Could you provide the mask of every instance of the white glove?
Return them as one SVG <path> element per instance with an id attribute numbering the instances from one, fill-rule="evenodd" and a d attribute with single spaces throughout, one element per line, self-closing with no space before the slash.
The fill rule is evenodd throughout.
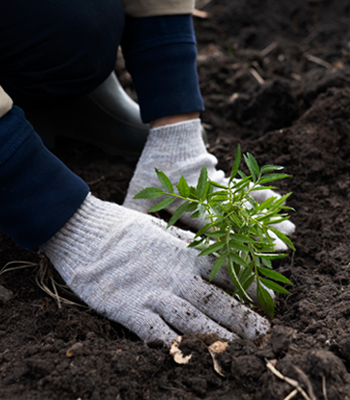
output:
<path id="1" fill-rule="evenodd" d="M 199 251 L 186 247 L 193 237 L 192 233 L 174 228 L 167 230 L 164 222 L 158 219 L 88 195 L 79 209 L 60 231 L 39 249 L 46 254 L 66 282 L 75 293 L 96 311 L 125 326 L 144 340 L 160 339 L 168 345 L 181 333 L 193 337 L 199 333 L 216 333 L 223 338 L 232 340 L 240 336 L 253 339 L 266 332 L 269 328 L 268 321 L 240 303 L 216 286 L 233 289 L 224 269 L 217 274 L 214 281 L 216 285 L 207 283 L 212 265 L 212 257 L 198 256 Z"/>
<path id="2" fill-rule="evenodd" d="M 200 119 L 188 121 L 151 129 L 144 149 L 142 153 L 131 181 L 123 205 L 146 214 L 160 199 L 132 199 L 138 192 L 147 187 L 162 187 L 155 172 L 155 168 L 165 173 L 173 183 L 177 183 L 182 174 L 190 186 L 196 186 L 200 171 L 203 165 L 207 166 L 208 176 L 211 180 L 223 185 L 228 185 L 228 180 L 222 170 L 216 170 L 217 160 L 215 156 L 208 153 L 202 139 Z M 269 189 L 252 192 L 252 196 L 260 203 L 271 197 L 281 198 L 279 194 Z M 199 230 L 205 223 L 204 217 L 202 220 L 190 218 L 189 214 L 183 214 L 180 220 L 188 226 Z M 294 233 L 295 225 L 288 220 L 272 226 L 287 235 Z M 275 251 L 285 251 L 288 247 L 271 232 L 271 236 L 275 237 Z M 181 203 L 180 199 L 174 201 L 166 210 L 172 215 Z"/>

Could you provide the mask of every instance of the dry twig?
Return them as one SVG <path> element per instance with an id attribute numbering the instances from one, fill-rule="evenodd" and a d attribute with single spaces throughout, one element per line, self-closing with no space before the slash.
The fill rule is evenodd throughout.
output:
<path id="1" fill-rule="evenodd" d="M 290 400 L 294 397 L 299 393 L 297 389 L 294 389 L 290 394 L 286 396 L 283 400 Z"/>
<path id="2" fill-rule="evenodd" d="M 263 84 L 265 82 L 264 80 L 257 71 L 257 70 L 251 67 L 250 69 L 249 67 L 249 71 L 252 75 L 257 81 L 259 84 Z"/>
<path id="3" fill-rule="evenodd" d="M 302 79 L 300 75 L 293 72 L 292 71 L 291 76 L 292 78 L 298 81 L 301 81 Z"/>
<path id="4" fill-rule="evenodd" d="M 323 60 L 318 57 L 314 56 L 310 54 L 306 54 L 305 57 L 307 59 L 311 62 L 315 63 L 324 67 L 328 69 L 332 67 L 333 66 L 329 63 Z"/>
<path id="5" fill-rule="evenodd" d="M 276 48 L 278 47 L 278 43 L 277 42 L 273 42 L 264 49 L 260 51 L 260 55 L 263 59 L 265 57 L 272 51 Z"/>
<path id="6" fill-rule="evenodd" d="M 209 13 L 207 12 L 196 9 L 194 9 L 193 14 L 193 16 L 204 19 L 207 19 L 209 17 Z"/>
<path id="7" fill-rule="evenodd" d="M 294 368 L 300 377 L 302 381 L 303 381 L 307 388 L 308 393 L 311 399 L 312 400 L 317 400 L 317 399 L 314 393 L 313 387 L 309 378 L 308 377 L 299 367 L 295 366 Z"/>
<path id="8" fill-rule="evenodd" d="M 326 385 L 326 379 L 324 375 L 322 377 L 322 390 L 324 398 L 324 400 L 328 400 Z"/>
<path id="9" fill-rule="evenodd" d="M 280 379 L 283 380 L 295 388 L 305 399 L 306 400 L 312 400 L 309 396 L 300 385 L 298 381 L 295 380 L 285 376 L 273 366 L 273 365 L 269 360 L 265 360 L 266 362 L 267 368 L 275 375 Z M 294 391 L 289 395 L 289 399 L 290 399 L 295 396 L 295 394 L 291 395 Z"/>
<path id="10" fill-rule="evenodd" d="M 71 296 L 76 296 L 69 289 L 67 285 L 61 284 L 55 281 L 47 259 L 43 254 L 40 259 L 39 263 L 35 263 L 26 261 L 16 261 L 8 262 L 0 271 L 0 275 L 6 272 L 28 268 L 33 268 L 36 270 L 35 279 L 37 286 L 56 301 L 58 308 L 61 308 L 61 303 L 83 307 L 87 307 L 87 306 L 70 300 L 66 298 L 59 295 L 59 291 L 65 292 Z M 51 290 L 48 284 L 47 285 L 47 280 L 50 282 L 52 288 Z"/>

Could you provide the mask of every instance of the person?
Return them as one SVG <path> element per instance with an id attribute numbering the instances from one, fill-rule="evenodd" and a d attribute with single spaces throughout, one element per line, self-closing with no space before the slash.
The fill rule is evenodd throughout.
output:
<path id="1" fill-rule="evenodd" d="M 186 247 L 194 235 L 190 232 L 174 228 L 166 229 L 166 222 L 146 214 L 152 206 L 152 200 L 137 201 L 132 198 L 142 187 L 159 185 L 153 168 L 161 169 L 176 182 L 182 173 L 189 183 L 196 181 L 203 163 L 207 166 L 210 178 L 222 183 L 226 179 L 223 172 L 216 169 L 217 158 L 208 153 L 203 142 L 199 116 L 204 107 L 199 88 L 196 66 L 196 45 L 191 15 L 194 5 L 192 0 L 124 0 L 61 1 L 29 2 L 14 0 L 3 5 L 1 15 L 2 32 L 7 34 L 0 46 L 0 229 L 25 249 L 36 249 L 45 254 L 72 290 L 93 309 L 133 331 L 143 340 L 162 340 L 167 346 L 181 333 L 193 337 L 199 333 L 216 333 L 224 339 L 233 340 L 239 336 L 253 339 L 269 330 L 268 321 L 227 294 L 224 289 L 233 289 L 226 271 L 222 269 L 211 283 L 207 283 L 213 262 L 210 256 L 198 257 L 198 250 Z M 76 114 L 88 121 L 77 135 L 86 133 L 88 141 L 94 142 L 111 153 L 128 152 L 136 142 L 137 151 L 144 146 L 123 205 L 102 201 L 91 194 L 88 185 L 65 166 L 43 143 L 35 129 L 42 129 L 45 137 L 70 134 L 70 127 L 61 126 L 61 119 L 69 123 Z M 117 110 L 112 118 L 108 109 L 114 86 L 119 90 L 112 75 L 119 45 L 121 44 L 127 68 L 131 75 L 138 97 L 142 120 L 150 125 L 148 137 L 140 121 L 132 129 Z M 106 97 L 108 102 L 105 111 L 106 126 L 99 110 L 97 132 L 89 132 L 88 127 L 93 123 L 88 112 L 81 114 L 81 105 L 91 104 Z M 286 221 L 278 227 L 286 234 L 292 233 L 295 225 Z M 260 200 L 276 194 L 267 190 L 262 192 Z M 276 239 L 276 246 L 282 250 L 283 244 Z M 54 120 L 52 110 L 59 110 Z"/>

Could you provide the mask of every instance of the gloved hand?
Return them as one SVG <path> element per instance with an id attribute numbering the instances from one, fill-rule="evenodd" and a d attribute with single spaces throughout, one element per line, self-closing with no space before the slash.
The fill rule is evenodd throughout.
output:
<path id="1" fill-rule="evenodd" d="M 112 203 L 102 201 L 89 194 L 79 209 L 60 231 L 39 249 L 46 254 L 66 282 L 75 293 L 96 311 L 125 326 L 144 340 L 160 339 L 168 345 L 178 336 L 178 332 L 193 337 L 199 333 L 216 333 L 223 338 L 232 340 L 240 336 L 253 339 L 269 330 L 268 321 L 227 294 L 219 287 L 233 289 L 224 268 L 217 274 L 213 284 L 207 283 L 213 262 L 212 257 L 198 256 L 199 251 L 186 247 L 193 237 L 192 233 L 174 228 L 166 230 L 166 223 L 158 219 Z"/>
<path id="2" fill-rule="evenodd" d="M 162 187 L 155 172 L 155 168 L 165 173 L 173 183 L 177 183 L 183 174 L 189 185 L 196 186 L 200 171 L 203 165 L 206 165 L 209 178 L 219 184 L 228 185 L 228 180 L 223 171 L 215 168 L 218 161 L 214 155 L 208 153 L 202 139 L 200 119 L 188 121 L 151 129 L 145 146 L 129 186 L 125 200 L 123 204 L 125 207 L 147 213 L 160 199 L 132 199 L 138 192 L 147 187 Z M 279 194 L 269 189 L 252 192 L 252 196 L 260 203 L 271 197 L 281 198 Z M 205 222 L 204 218 L 201 220 L 190 218 L 189 214 L 185 214 L 179 219 L 188 226 L 198 230 L 204 226 Z M 295 225 L 288 220 L 272 226 L 287 235 L 294 233 Z M 287 246 L 271 232 L 271 236 L 275 238 L 275 251 L 287 251 Z M 166 210 L 172 215 L 179 206 L 182 200 L 175 200 Z"/>

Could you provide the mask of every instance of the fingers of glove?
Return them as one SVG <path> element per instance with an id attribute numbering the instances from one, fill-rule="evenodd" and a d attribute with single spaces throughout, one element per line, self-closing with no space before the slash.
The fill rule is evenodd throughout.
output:
<path id="1" fill-rule="evenodd" d="M 198 257 L 196 265 L 198 265 L 201 277 L 208 281 L 225 290 L 230 290 L 234 292 L 235 288 L 228 274 L 227 268 L 224 266 L 219 270 L 210 282 L 210 277 L 211 271 L 216 259 L 214 256 L 211 255 L 206 257 Z"/>
<path id="2" fill-rule="evenodd" d="M 281 239 L 279 239 L 275 233 L 269 230 L 269 236 L 273 239 L 274 239 L 273 245 L 275 253 L 276 252 L 283 252 L 287 251 L 288 247 Z"/>
<path id="3" fill-rule="evenodd" d="M 245 338 L 254 339 L 261 335 L 266 333 L 270 326 L 267 320 L 243 305 L 222 290 L 213 285 L 202 281 L 199 277 L 194 276 L 191 286 L 181 295 L 196 308 L 201 311 L 209 317 L 230 330 Z"/>
<path id="4" fill-rule="evenodd" d="M 151 217 L 150 221 L 155 225 L 161 228 L 168 233 L 169 233 L 173 236 L 184 241 L 188 244 L 190 244 L 194 238 L 195 235 L 191 231 L 178 228 L 174 226 L 169 226 L 171 227 L 167 228 L 167 223 L 159 218 Z"/>
<path id="5" fill-rule="evenodd" d="M 121 323 L 130 330 L 138 335 L 142 340 L 146 341 L 159 340 L 163 341 L 165 345 L 170 346 L 174 340 L 178 337 L 178 333 L 177 333 L 167 325 L 167 323 L 157 314 L 147 309 L 143 309 L 141 313 L 133 312 L 129 319 Z"/>
<path id="6" fill-rule="evenodd" d="M 169 295 L 165 301 L 161 301 L 159 305 L 159 312 L 161 316 L 165 321 L 167 323 L 179 332 L 193 338 L 200 333 L 204 334 L 211 333 L 215 333 L 222 338 L 231 341 L 238 338 L 238 336 L 224 328 L 204 314 L 187 301 L 175 295 Z"/>
<path id="7" fill-rule="evenodd" d="M 271 227 L 276 229 L 280 231 L 286 235 L 290 235 L 290 234 L 294 233 L 295 229 L 295 224 L 290 221 L 290 220 L 286 220 L 281 222 L 280 223 L 271 225 Z"/>

